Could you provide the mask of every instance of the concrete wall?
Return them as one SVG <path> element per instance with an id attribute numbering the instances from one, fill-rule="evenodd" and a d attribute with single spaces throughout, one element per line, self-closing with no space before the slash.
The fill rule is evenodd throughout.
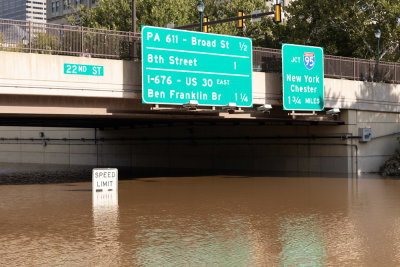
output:
<path id="1" fill-rule="evenodd" d="M 204 172 L 211 173 L 243 173 L 266 172 L 346 173 L 352 172 L 355 167 L 355 157 L 351 157 L 353 148 L 347 145 L 349 141 L 337 139 L 288 139 L 284 137 L 296 135 L 303 136 L 334 134 L 340 135 L 346 132 L 346 126 L 328 126 L 324 127 L 300 125 L 296 126 L 283 125 L 279 126 L 257 125 L 230 125 L 186 124 L 171 126 L 162 124 L 123 130 L 110 130 L 61 128 L 23 127 L 0 127 L 0 162 L 17 163 L 31 163 L 47 165 L 63 165 L 73 168 L 79 165 L 93 167 L 129 167 L 134 171 L 141 171 L 144 175 L 156 173 L 160 175 L 178 173 L 182 171 L 196 175 Z M 112 141 L 106 140 L 102 141 L 101 138 L 112 138 Z M 40 133 L 44 133 L 43 140 L 40 140 Z M 94 137 L 100 138 L 98 142 L 93 141 Z"/>
<path id="2" fill-rule="evenodd" d="M 0 52 L 0 94 L 17 95 L 54 96 L 90 98 L 134 99 L 141 101 L 141 67 L 139 62 L 81 57 L 61 56 L 8 52 Z M 325 108 L 338 107 L 336 108 L 390 112 L 400 112 L 400 85 L 376 83 L 326 78 L 324 88 Z M 267 103 L 278 106 L 282 106 L 282 80 L 280 74 L 253 72 L 253 102 L 255 106 Z M 93 76 L 64 74 L 64 63 L 104 66 L 104 76 Z M 141 108 L 142 104 L 138 104 L 136 108 Z"/>
<path id="3" fill-rule="evenodd" d="M 0 94 L 27 95 L 63 96 L 86 97 L 130 98 L 138 98 L 141 94 L 141 74 L 140 65 L 131 61 L 99 59 L 84 57 L 58 56 L 29 53 L 0 52 L 0 59 L 2 63 L 0 66 Z M 104 76 L 95 76 L 64 74 L 64 64 L 72 64 L 95 65 L 104 67 Z"/>
<path id="4" fill-rule="evenodd" d="M 0 162 L 103 166 L 111 166 L 120 165 L 135 168 L 160 168 L 173 169 L 182 167 L 187 169 L 224 170 L 334 172 L 355 172 L 358 166 L 358 172 L 376 172 L 382 164 L 394 151 L 398 146 L 396 135 L 400 132 L 399 115 L 400 85 L 381 84 L 335 79 L 325 79 L 325 96 L 326 108 L 337 107 L 341 109 L 341 119 L 345 121 L 345 125 L 247 125 L 231 126 L 205 125 L 157 126 L 127 130 L 107 130 L 101 131 L 93 129 L 7 127 L 0 128 Z M 127 61 L 20 53 L 0 52 L 0 95 L 0 113 L 47 114 L 113 114 L 113 110 L 118 109 L 127 111 L 148 108 L 140 103 L 141 93 L 140 66 L 136 63 Z M 276 74 L 253 72 L 253 104 L 271 103 L 277 109 L 281 109 L 281 76 Z M 64 74 L 63 63 L 98 65 L 105 67 L 103 77 Z M 360 143 L 356 140 L 324 139 L 307 139 L 303 137 L 317 135 L 350 135 L 357 136 L 360 127 L 372 127 L 372 141 L 368 143 Z M 116 142 L 112 144 L 108 142 L 94 144 L 86 140 L 96 137 L 158 137 L 157 141 Z M 84 140 L 49 142 L 44 147 L 40 141 L 30 141 L 25 139 L 38 138 L 39 132 L 44 132 L 47 138 L 87 138 Z M 273 136 L 284 136 L 297 134 L 301 139 L 268 139 Z M 182 136 L 182 140 L 169 139 Z M 13 137 L 14 141 L 6 140 Z"/>
<path id="5" fill-rule="evenodd" d="M 0 163 L 29 163 L 49 165 L 64 165 L 70 167 L 82 166 L 101 167 L 128 167 L 134 170 L 152 173 L 157 170 L 162 170 L 161 174 L 185 170 L 191 173 L 212 172 L 240 173 L 257 172 L 357 173 L 366 172 L 378 172 L 381 165 L 399 146 L 396 137 L 400 135 L 400 115 L 393 113 L 347 110 L 342 112 L 341 117 L 347 123 L 343 125 L 261 125 L 244 123 L 237 125 L 226 123 L 213 125 L 208 123 L 180 124 L 169 125 L 165 124 L 142 125 L 132 129 L 99 129 L 28 127 L 0 127 Z M 312 138 L 327 136 L 357 136 L 360 127 L 372 128 L 372 141 L 363 144 L 355 139 Z M 300 138 L 289 138 L 297 135 Z M 40 137 L 41 131 L 45 136 Z M 94 138 L 100 139 L 95 143 Z"/>
<path id="6" fill-rule="evenodd" d="M 94 138 L 94 129 L 66 128 L 25 127 L 6 127 L 2 126 L 0 129 L 0 163 L 48 164 L 69 165 L 67 166 L 82 165 L 97 165 L 96 153 L 94 154 L 95 148 L 92 143 L 88 142 L 50 141 L 45 141 L 46 138 L 59 139 L 67 138 L 69 139 Z M 36 140 L 41 138 L 39 133 L 45 133 L 43 140 Z"/>
<path id="7" fill-rule="evenodd" d="M 352 111 L 353 115 L 352 121 L 353 125 L 353 132 L 356 133 L 360 127 L 371 128 L 372 134 L 372 139 L 370 142 L 358 144 L 359 152 L 359 172 L 378 172 L 380 167 L 395 151 L 395 150 L 400 148 L 399 143 L 396 138 L 400 136 L 400 119 L 398 113 L 363 111 Z"/>
<path id="8" fill-rule="evenodd" d="M 349 80 L 324 78 L 324 90 L 325 108 L 334 108 L 347 109 L 389 112 L 400 112 L 400 84 L 395 84 L 377 83 Z M 281 75 L 272 73 L 253 72 L 253 103 L 260 104 L 268 103 L 273 105 L 282 106 L 282 80 Z"/>

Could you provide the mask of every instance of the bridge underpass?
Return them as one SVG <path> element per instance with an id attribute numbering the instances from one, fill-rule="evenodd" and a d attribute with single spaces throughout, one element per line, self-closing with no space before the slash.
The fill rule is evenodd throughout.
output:
<path id="1" fill-rule="evenodd" d="M 59 114 L 50 114 L 43 103 L 50 103 L 56 107 L 58 102 L 68 103 L 83 101 L 69 97 L 50 97 L 52 101 L 43 96 L 19 96 L 19 100 L 27 107 L 32 108 L 32 102 L 37 103 L 29 115 L 26 110 L 17 108 L 13 113 L 3 113 L 0 117 L 0 161 L 4 163 L 29 163 L 58 166 L 63 165 L 71 168 L 114 167 L 132 171 L 136 175 L 169 175 L 189 173 L 208 174 L 214 173 L 249 174 L 280 171 L 295 172 L 299 169 L 303 172 L 320 172 L 320 168 L 312 169 L 307 159 L 311 146 L 316 152 L 329 144 L 344 149 L 350 149 L 339 142 L 347 142 L 348 135 L 317 135 L 317 132 L 310 133 L 309 128 L 324 127 L 330 129 L 346 123 L 337 117 L 323 115 L 310 118 L 301 117 L 294 120 L 284 112 L 277 110 L 266 113 L 259 112 L 232 114 L 219 110 L 190 111 L 169 109 L 116 112 L 108 115 L 76 114 L 67 114 L 59 108 Z M 95 106 L 102 105 L 102 101 L 116 101 L 111 99 L 94 99 Z M 341 172 L 348 172 L 347 159 L 342 157 L 341 161 L 347 161 Z M 15 104 L 11 97 L 4 97 L 2 101 Z M 88 109 L 91 101 L 85 99 L 85 105 Z"/>
<path id="2" fill-rule="evenodd" d="M 185 114 L 176 115 L 160 114 L 147 117 L 146 114 L 139 116 L 122 115 L 118 116 L 108 116 L 24 115 L 13 115 L 0 116 L 0 162 L 38 164 L 59 166 L 63 165 L 71 168 L 116 167 L 130 171 L 136 175 L 145 175 L 214 174 L 218 173 L 241 174 L 252 174 L 270 172 L 312 172 L 321 173 L 321 166 L 335 166 L 330 171 L 351 172 L 355 168 L 346 156 L 354 150 L 347 142 L 352 142 L 352 137 L 346 134 L 331 134 L 333 129 L 344 125 L 344 121 L 319 121 L 280 119 L 246 119 L 234 118 L 228 119 L 217 116 L 204 116 Z M 319 134 L 321 127 L 325 128 L 325 133 Z"/>
<path id="3" fill-rule="evenodd" d="M 129 61 L 5 52 L 0 52 L 0 57 L 5 64 L 0 67 L 0 153 L 0 163 L 30 163 L 46 165 L 63 165 L 73 168 L 77 166 L 98 167 L 125 167 L 134 170 L 162 170 L 161 173 L 171 173 L 182 169 L 191 172 L 209 171 L 214 172 L 291 172 L 328 173 L 332 172 L 349 173 L 378 171 L 379 167 L 393 152 L 397 144 L 395 136 L 400 130 L 398 85 L 334 79 L 325 79 L 325 108 L 340 108 L 341 113 L 333 116 L 320 111 L 316 116 L 288 116 L 288 112 L 282 110 L 281 77 L 275 73 L 253 72 L 253 102 L 255 107 L 267 103 L 273 105 L 269 113 L 256 112 L 256 107 L 228 112 L 219 107 L 187 110 L 180 107 L 147 105 L 141 103 L 141 77 L 138 63 Z M 104 77 L 69 76 L 62 73 L 63 63 L 97 65 L 104 66 Z M 371 142 L 360 143 L 359 128 L 372 128 L 373 138 Z"/>

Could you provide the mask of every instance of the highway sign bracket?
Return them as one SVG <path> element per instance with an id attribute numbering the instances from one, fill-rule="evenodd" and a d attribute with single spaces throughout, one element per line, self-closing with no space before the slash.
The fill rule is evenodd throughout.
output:
<path id="1" fill-rule="evenodd" d="M 289 116 L 293 116 L 291 117 L 294 118 L 297 116 L 315 116 L 317 115 L 316 111 L 312 111 L 311 113 L 297 113 L 294 111 L 290 112 L 292 113 L 288 113 Z"/>

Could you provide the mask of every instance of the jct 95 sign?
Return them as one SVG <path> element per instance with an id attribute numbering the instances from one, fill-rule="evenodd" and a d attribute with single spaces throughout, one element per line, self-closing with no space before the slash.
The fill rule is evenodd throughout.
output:
<path id="1" fill-rule="evenodd" d="M 201 105 L 223 106 L 232 103 L 242 107 L 252 107 L 252 44 L 251 39 L 170 29 L 145 26 L 142 29 L 142 75 L 143 103 L 160 104 L 185 104 L 194 99 Z"/>
<path id="2" fill-rule="evenodd" d="M 315 47 L 294 45 L 284 44 L 282 48 L 282 59 L 283 97 L 283 105 L 285 110 L 324 110 L 324 72 L 323 49 L 319 47 Z"/>

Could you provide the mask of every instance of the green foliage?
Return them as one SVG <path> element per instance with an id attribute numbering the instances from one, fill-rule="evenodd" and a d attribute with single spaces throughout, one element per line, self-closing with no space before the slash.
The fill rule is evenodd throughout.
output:
<path id="1" fill-rule="evenodd" d="M 137 23 L 138 27 L 137 31 L 140 31 L 140 25 L 156 26 L 163 27 L 170 23 L 174 23 L 175 26 L 189 24 L 199 21 L 198 14 L 196 8 L 197 0 L 142 0 L 137 2 L 136 12 L 137 14 Z"/>
<path id="2" fill-rule="evenodd" d="M 400 176 L 400 153 L 397 149 L 395 153 L 395 154 L 384 163 L 384 164 L 381 168 L 381 174 L 384 176 Z"/>
<path id="3" fill-rule="evenodd" d="M 24 45 L 22 43 L 18 43 L 13 46 L 5 48 L 4 51 L 13 52 L 24 52 Z"/>
<path id="4" fill-rule="evenodd" d="M 83 26 L 94 28 L 102 28 L 110 30 L 129 31 L 131 30 L 131 6 L 130 8 L 131 1 L 127 0 L 101 0 L 97 8 L 92 9 L 88 9 L 82 5 L 79 6 L 77 15 L 79 15 L 80 23 Z"/>
<path id="5" fill-rule="evenodd" d="M 199 22 L 199 14 L 196 8 L 198 0 L 140 0 L 136 2 L 137 27 L 136 31 L 140 32 L 141 25 L 164 27 L 168 24 L 173 22 L 175 26 L 191 24 Z M 78 7 L 77 13 L 69 17 L 68 20 L 72 25 L 81 25 L 87 27 L 100 28 L 114 30 L 127 31 L 131 31 L 131 0 L 100 0 L 98 6 L 92 9 L 88 9 L 82 5 Z M 204 16 L 208 16 L 210 20 L 222 19 L 237 16 L 237 10 L 243 10 L 245 14 L 251 14 L 251 11 L 258 10 L 265 10 L 265 5 L 263 0 L 239 0 L 223 1 L 219 2 L 214 0 L 204 0 L 205 8 Z M 253 23 L 249 20 L 245 22 L 246 26 L 245 30 L 236 28 L 236 22 L 227 23 L 210 26 L 210 32 L 215 33 L 231 35 L 245 36 L 253 38 L 256 43 L 264 43 L 265 22 L 269 19 L 264 17 L 262 23 Z"/>
<path id="6" fill-rule="evenodd" d="M 249 1 L 239 0 L 223 1 L 217 5 L 215 0 L 204 1 L 206 6 L 205 15 L 209 17 L 211 21 L 224 19 L 238 16 L 238 10 L 243 10 L 244 15 L 250 15 L 252 11 L 259 10 L 266 11 L 266 7 L 263 0 L 247 0 Z M 262 21 L 253 23 L 250 19 L 245 20 L 245 27 L 242 29 L 236 27 L 237 22 L 230 22 L 221 24 L 211 25 L 210 32 L 215 33 L 228 35 L 248 37 L 253 39 L 253 46 L 264 46 L 265 33 L 268 29 L 268 21 L 272 23 L 271 17 L 262 17 Z M 195 23 L 199 20 L 198 15 L 196 13 Z"/>
<path id="7" fill-rule="evenodd" d="M 253 39 L 253 46 L 267 46 L 273 48 L 280 48 L 282 43 L 288 43 L 319 46 L 324 47 L 325 54 L 372 59 L 377 57 L 377 41 L 374 35 L 375 30 L 379 28 L 382 33 L 380 48 L 380 59 L 388 61 L 400 61 L 399 43 L 400 27 L 398 21 L 400 14 L 400 2 L 396 0 L 338 0 L 334 1 L 318 0 L 294 0 L 285 10 L 286 22 L 281 24 L 274 24 L 271 16 L 263 17 L 261 22 L 252 23 L 249 19 L 245 23 L 246 27 L 242 29 L 236 28 L 236 22 L 232 22 L 210 26 L 210 32 L 214 33 L 249 37 Z M 141 25 L 165 27 L 169 23 L 179 26 L 199 22 L 199 15 L 196 8 L 197 0 L 136 0 L 137 29 L 139 33 Z M 87 9 L 81 4 L 78 8 L 76 14 L 68 18 L 69 22 L 76 25 L 114 30 L 131 31 L 131 0 L 100 0 L 97 8 Z M 255 10 L 268 11 L 269 7 L 265 5 L 264 0 L 204 0 L 205 7 L 204 16 L 208 16 L 211 21 L 237 16 L 237 10 L 243 10 L 246 16 Z M 272 0 L 267 1 L 272 5 Z"/>
<path id="8" fill-rule="evenodd" d="M 0 51 L 18 52 L 23 52 L 24 50 L 24 45 L 21 43 L 8 44 L 5 40 L 5 36 L 4 34 L 0 32 Z"/>
<path id="9" fill-rule="evenodd" d="M 0 51 L 4 50 L 3 49 L 3 45 L 5 37 L 3 33 L 0 33 Z"/>
<path id="10" fill-rule="evenodd" d="M 76 8 L 75 13 L 67 17 L 67 21 L 72 25 L 79 25 L 92 28 L 98 28 L 111 30 L 126 31 L 131 31 L 131 0 L 100 0 L 96 8 L 88 9 L 84 5 L 80 5 Z"/>
<path id="11" fill-rule="evenodd" d="M 32 48 L 35 49 L 39 49 L 38 53 L 47 54 L 51 54 L 50 50 L 59 50 L 60 46 L 60 41 L 58 36 L 53 35 L 44 33 L 45 32 L 39 32 L 41 33 L 37 33 L 32 42 Z M 47 50 L 49 51 L 39 51 L 41 50 Z"/>
<path id="12" fill-rule="evenodd" d="M 400 176 L 400 151 L 398 150 L 396 150 L 393 156 L 392 156 L 387 160 L 385 162 L 383 166 L 381 166 L 380 171 L 383 176 Z M 397 140 L 400 144 L 400 137 L 397 137 Z"/>
<path id="13" fill-rule="evenodd" d="M 382 31 L 381 41 L 380 58 L 389 61 L 395 61 L 399 60 L 399 38 L 400 28 L 398 22 L 400 15 L 400 2 L 397 0 L 338 0 L 334 1 L 318 0 L 295 0 L 286 10 L 288 15 L 287 23 L 282 25 L 272 25 L 272 31 L 269 37 L 273 40 L 273 44 L 276 48 L 280 43 L 290 43 L 320 46 L 324 48 L 326 54 L 364 58 L 371 59 L 375 59 L 378 53 L 377 48 L 377 41 L 373 33 L 378 29 Z"/>

